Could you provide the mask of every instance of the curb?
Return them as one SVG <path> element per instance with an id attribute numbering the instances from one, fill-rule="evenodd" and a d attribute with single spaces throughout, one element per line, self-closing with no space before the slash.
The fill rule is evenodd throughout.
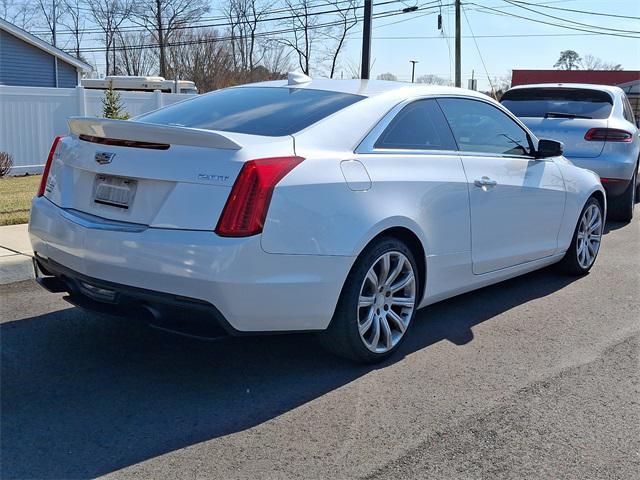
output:
<path id="1" fill-rule="evenodd" d="M 4 285 L 34 278 L 31 243 L 30 243 L 27 224 L 19 224 L 0 227 L 0 285 Z"/>
<path id="2" fill-rule="evenodd" d="M 10 253 L 12 254 L 0 256 L 0 285 L 3 285 L 30 279 L 34 279 L 34 274 L 32 260 L 30 256 L 19 253 Z"/>

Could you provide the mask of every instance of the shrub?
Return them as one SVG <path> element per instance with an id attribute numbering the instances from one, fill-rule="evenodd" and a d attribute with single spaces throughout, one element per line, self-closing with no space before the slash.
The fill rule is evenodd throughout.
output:
<path id="1" fill-rule="evenodd" d="M 7 175 L 11 169 L 13 165 L 13 157 L 7 152 L 0 152 L 0 177 Z"/>
<path id="2" fill-rule="evenodd" d="M 122 104 L 120 93 L 112 88 L 112 82 L 109 82 L 109 86 L 107 90 L 105 90 L 105 95 L 102 100 L 103 106 L 103 114 L 105 118 L 125 120 L 129 119 L 129 114 L 125 110 Z"/>

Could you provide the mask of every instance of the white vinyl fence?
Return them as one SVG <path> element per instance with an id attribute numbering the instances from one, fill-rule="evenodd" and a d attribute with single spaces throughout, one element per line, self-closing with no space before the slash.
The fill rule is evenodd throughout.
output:
<path id="1" fill-rule="evenodd" d="M 67 118 L 71 116 L 102 116 L 104 92 L 99 90 L 86 90 L 82 87 L 69 88 L 18 87 L 0 85 L 0 151 L 9 152 L 13 157 L 15 164 L 10 174 L 41 173 L 54 137 L 68 132 Z M 194 97 L 193 95 L 155 92 L 129 92 L 121 91 L 121 99 L 125 110 L 131 117 L 183 100 Z"/>

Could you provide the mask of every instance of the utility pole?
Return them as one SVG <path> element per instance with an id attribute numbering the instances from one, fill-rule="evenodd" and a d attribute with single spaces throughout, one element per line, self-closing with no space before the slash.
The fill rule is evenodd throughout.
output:
<path id="1" fill-rule="evenodd" d="M 455 87 L 461 87 L 461 19 L 461 0 L 455 0 Z"/>
<path id="2" fill-rule="evenodd" d="M 56 41 L 56 14 L 57 0 L 52 0 L 52 43 L 55 48 L 57 46 Z"/>
<path id="3" fill-rule="evenodd" d="M 56 9 L 58 0 L 52 0 L 52 43 L 55 48 L 57 46 L 56 37 L 56 28 L 57 20 L 56 16 L 57 14 Z M 58 78 L 58 60 L 57 56 L 54 56 L 54 65 L 55 83 L 55 87 L 59 87 Z"/>
<path id="4" fill-rule="evenodd" d="M 415 60 L 410 60 L 410 63 L 412 63 L 412 68 L 411 83 L 414 83 L 415 75 L 415 64 L 419 62 Z"/>
<path id="5" fill-rule="evenodd" d="M 372 20 L 372 0 L 365 0 L 364 8 L 362 54 L 361 75 L 361 79 L 369 79 L 370 75 L 370 60 L 371 42 Z M 419 6 L 411 6 L 403 9 L 401 13 L 409 13 L 417 11 Z"/>
<path id="6" fill-rule="evenodd" d="M 372 9 L 372 0 L 365 0 L 364 7 L 364 18 L 362 48 L 361 79 L 369 79 L 370 73 L 370 61 L 371 39 Z"/>
<path id="7" fill-rule="evenodd" d="M 161 0 L 156 0 L 156 18 L 159 49 L 159 72 L 161 77 L 166 78 L 166 65 L 165 44 L 165 40 L 163 28 L 163 21 L 162 14 L 163 6 Z"/>

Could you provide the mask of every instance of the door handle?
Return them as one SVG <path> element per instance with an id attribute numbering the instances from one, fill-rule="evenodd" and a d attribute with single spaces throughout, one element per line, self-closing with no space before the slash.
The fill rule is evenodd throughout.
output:
<path id="1" fill-rule="evenodd" d="M 486 176 L 484 176 L 480 179 L 478 179 L 474 180 L 474 185 L 478 187 L 482 188 L 485 190 L 489 187 L 494 187 L 497 185 L 497 181 L 493 180 Z"/>

